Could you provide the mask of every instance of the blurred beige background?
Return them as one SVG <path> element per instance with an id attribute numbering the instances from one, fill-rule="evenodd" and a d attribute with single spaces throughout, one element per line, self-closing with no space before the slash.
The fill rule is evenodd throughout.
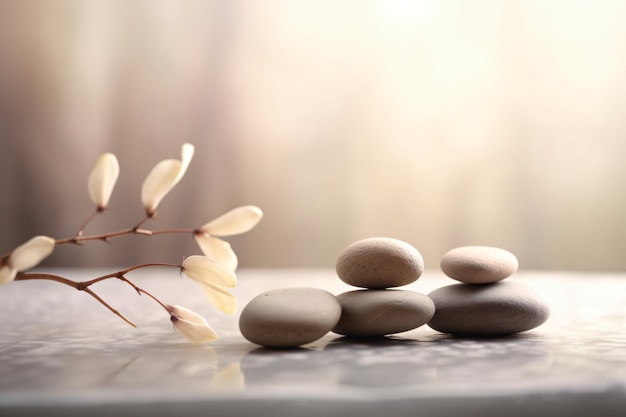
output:
<path id="1" fill-rule="evenodd" d="M 197 153 L 185 178 L 159 207 L 159 218 L 147 225 L 151 228 L 196 227 L 236 206 L 255 203 L 266 213 L 262 222 L 250 233 L 230 239 L 244 267 L 332 267 L 340 250 L 355 240 L 372 236 L 391 236 L 410 242 L 423 253 L 428 268 L 437 268 L 441 255 L 454 246 L 470 244 L 498 245 L 516 253 L 523 269 L 626 270 L 626 1 L 515 1 L 115 1 L 0 1 L 0 254 L 8 251 L 35 234 L 70 237 L 92 209 L 85 180 L 100 153 L 113 151 L 120 161 L 121 175 L 108 211 L 88 227 L 89 234 L 132 226 L 143 216 L 138 190 L 147 172 L 161 159 L 179 156 L 181 143 L 192 142 Z M 190 236 L 160 236 L 152 238 L 136 237 L 57 249 L 46 265 L 128 265 L 153 261 L 176 261 L 199 251 Z"/>

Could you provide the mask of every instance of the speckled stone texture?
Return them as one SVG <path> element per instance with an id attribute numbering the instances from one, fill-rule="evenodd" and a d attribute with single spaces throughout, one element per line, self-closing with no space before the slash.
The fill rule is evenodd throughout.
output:
<path id="1" fill-rule="evenodd" d="M 424 270 L 424 261 L 418 250 L 408 243 L 397 239 L 382 237 L 374 237 L 365 239 L 352 243 L 341 252 L 336 262 L 336 272 L 340 279 L 350 285 L 363 288 L 380 289 L 403 286 L 416 281 L 422 274 Z"/>

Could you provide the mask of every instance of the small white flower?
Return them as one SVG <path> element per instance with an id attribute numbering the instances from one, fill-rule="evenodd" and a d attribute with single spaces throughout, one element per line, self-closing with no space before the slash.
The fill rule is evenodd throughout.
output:
<path id="1" fill-rule="evenodd" d="M 235 271 L 238 265 L 238 260 L 236 255 L 228 242 L 217 237 L 231 236 L 247 232 L 256 226 L 263 216 L 261 209 L 255 206 L 249 205 L 233 209 L 217 218 L 203 225 L 195 232 L 194 237 L 197 243 L 204 254 L 225 264 Z"/>
<path id="2" fill-rule="evenodd" d="M 168 305 L 168 310 L 169 309 L 174 329 L 186 339 L 192 343 L 198 343 L 196 344 L 207 343 L 216 340 L 218 337 L 216 333 L 202 316 L 184 307 L 175 305 Z"/>
<path id="3" fill-rule="evenodd" d="M 191 279 L 201 286 L 210 302 L 226 314 L 232 314 L 237 311 L 238 307 L 237 299 L 226 289 L 236 287 L 237 279 L 234 271 L 226 265 L 220 262 L 205 256 L 195 255 L 185 259 L 182 264 L 182 272 Z"/>
<path id="4" fill-rule="evenodd" d="M 115 155 L 111 153 L 106 153 L 100 156 L 88 178 L 88 190 L 91 201 L 96 205 L 99 211 L 104 210 L 108 204 L 113 190 L 119 176 L 119 164 Z"/>
<path id="5" fill-rule="evenodd" d="M 3 262 L 3 264 L 0 269 L 0 284 L 5 284 L 14 280 L 17 273 L 33 268 L 44 259 L 51 254 L 55 246 L 55 239 L 45 236 L 36 236 L 14 249 Z"/>
<path id="6" fill-rule="evenodd" d="M 184 143 L 181 149 L 181 160 L 171 159 L 164 160 L 158 163 L 147 176 L 143 183 L 141 193 L 141 200 L 148 216 L 152 217 L 161 201 L 181 179 L 184 175 L 193 157 L 195 148 L 192 144 Z"/>

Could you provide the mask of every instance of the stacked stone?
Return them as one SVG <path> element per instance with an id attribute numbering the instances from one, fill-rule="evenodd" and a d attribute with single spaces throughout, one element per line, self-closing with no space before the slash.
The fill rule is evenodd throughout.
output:
<path id="1" fill-rule="evenodd" d="M 282 348 L 294 347 L 313 342 L 331 331 L 349 337 L 379 337 L 411 330 L 426 324 L 434 330 L 458 336 L 503 336 L 530 330 L 544 323 L 549 315 L 549 306 L 533 289 L 519 282 L 508 280 L 518 269 L 518 260 L 513 254 L 503 249 L 481 246 L 467 246 L 454 249 L 445 254 L 441 260 L 441 269 L 448 277 L 461 282 L 436 289 L 427 295 L 403 289 L 396 289 L 416 281 L 425 270 L 422 255 L 410 244 L 396 239 L 379 237 L 360 240 L 346 247 L 339 256 L 336 263 L 337 276 L 344 282 L 359 289 L 345 292 L 336 296 L 322 289 L 298 287 L 275 289 L 263 292 L 248 303 L 242 311 L 239 321 L 241 334 L 251 342 L 267 347 Z"/>
<path id="2" fill-rule="evenodd" d="M 466 246 L 450 250 L 441 258 L 441 270 L 449 277 L 460 282 L 434 290 L 429 295 L 435 305 L 435 314 L 427 325 L 438 331 L 458 336 L 502 336 L 521 332 L 535 328 L 545 322 L 549 315 L 549 308 L 546 302 L 531 288 L 519 282 L 504 280 L 514 275 L 518 268 L 518 259 L 511 253 L 503 249 L 484 246 Z"/>
<path id="3" fill-rule="evenodd" d="M 336 271 L 341 280 L 360 289 L 343 293 L 336 296 L 322 289 L 302 287 L 283 288 L 266 291 L 253 298 L 242 310 L 239 321 L 240 331 L 247 340 L 266 347 L 277 348 L 290 348 L 313 342 L 331 331 L 345 336 L 360 337 L 382 336 L 410 330 L 426 324 L 434 315 L 435 307 L 431 299 L 423 294 L 406 290 L 391 289 L 409 284 L 417 280 L 423 272 L 424 266 L 421 254 L 409 243 L 389 238 L 371 238 L 356 242 L 346 248 L 337 258 Z"/>
<path id="4" fill-rule="evenodd" d="M 336 264 L 337 275 L 343 282 L 362 289 L 345 292 L 336 296 L 341 308 L 341 317 L 332 332 L 350 337 L 368 337 L 383 336 L 411 330 L 426 324 L 435 314 L 435 305 L 428 296 L 414 291 L 394 289 L 414 282 L 422 275 L 424 268 L 423 258 L 417 249 L 402 240 L 378 237 L 358 241 L 345 248 L 338 257 Z"/>

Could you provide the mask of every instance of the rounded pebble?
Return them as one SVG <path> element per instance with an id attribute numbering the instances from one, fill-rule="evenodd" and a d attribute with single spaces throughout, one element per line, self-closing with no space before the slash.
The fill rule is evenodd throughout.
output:
<path id="1" fill-rule="evenodd" d="M 443 272 L 449 277 L 462 282 L 473 284 L 481 284 L 497 282 L 514 274 L 518 268 L 518 260 L 512 253 L 506 250 L 494 247 L 482 246 L 465 246 L 453 249 L 449 251 L 442 257 L 440 265 Z"/>
<path id="2" fill-rule="evenodd" d="M 261 346 L 282 348 L 295 347 L 312 342 L 320 338 L 330 331 L 337 323 L 341 315 L 341 306 L 334 295 L 324 290 L 315 288 L 295 287 L 269 290 L 253 298 L 242 310 L 239 321 L 240 332 L 248 340 Z"/>
<path id="3" fill-rule="evenodd" d="M 549 306 L 531 287 L 512 281 L 502 281 L 493 284 L 481 285 L 455 284 L 439 288 L 429 294 L 435 305 L 435 313 L 432 319 L 428 322 L 428 326 L 440 332 L 463 336 L 489 336 L 508 335 L 532 329 L 540 325 L 546 321 L 549 315 Z"/>
<path id="4" fill-rule="evenodd" d="M 340 320 L 332 331 L 346 336 L 363 337 L 382 336 L 411 330 L 426 324 L 433 316 L 435 312 L 435 306 L 432 300 L 426 295 L 412 291 L 398 290 L 386 290 L 358 290 L 346 292 L 338 295 L 337 299 L 342 306 L 342 314 Z"/>
<path id="5" fill-rule="evenodd" d="M 381 289 L 406 285 L 415 281 L 420 277 L 424 269 L 423 259 L 418 250 L 406 242 L 391 238 L 378 237 L 365 239 L 352 243 L 341 252 L 336 263 L 336 272 L 340 279 L 346 283 L 353 286 L 372 289 Z"/>

